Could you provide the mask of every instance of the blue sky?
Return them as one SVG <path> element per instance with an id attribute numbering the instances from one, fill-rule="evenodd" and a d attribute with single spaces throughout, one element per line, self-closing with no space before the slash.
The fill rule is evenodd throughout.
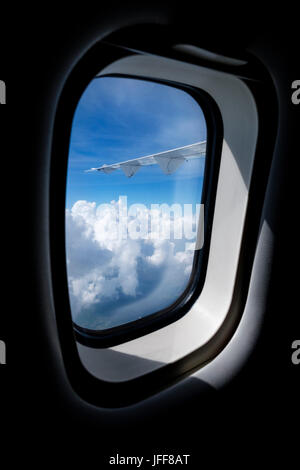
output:
<path id="1" fill-rule="evenodd" d="M 100 204 L 119 200 L 119 196 L 127 196 L 127 204 L 142 203 L 149 209 L 151 204 L 193 204 L 200 203 L 205 159 L 197 159 L 186 162 L 178 168 L 174 174 L 165 175 L 158 165 L 143 167 L 131 178 L 127 178 L 121 169 L 107 175 L 99 172 L 85 173 L 87 169 L 156 153 L 206 140 L 206 125 L 202 110 L 193 98 L 181 90 L 171 87 L 145 81 L 113 77 L 102 77 L 93 80 L 82 96 L 74 116 L 69 153 L 66 204 L 66 235 L 67 263 L 70 299 L 73 318 L 80 325 L 94 329 L 106 329 L 145 316 L 168 306 L 180 296 L 188 282 L 192 267 L 194 252 L 185 248 L 185 240 L 121 240 L 113 241 L 103 238 L 102 228 L 106 227 L 107 233 L 112 233 L 112 214 L 108 211 L 104 217 L 97 210 Z M 140 223 L 144 220 L 145 214 L 140 214 Z"/>
<path id="2" fill-rule="evenodd" d="M 77 200 L 82 199 L 99 203 L 118 199 L 118 195 L 127 195 L 129 203 L 138 202 L 146 204 L 166 202 L 192 203 L 195 199 L 199 200 L 201 189 L 199 185 L 199 175 L 203 173 L 203 160 L 188 161 L 172 175 L 164 175 L 157 165 L 140 169 L 134 177 L 128 179 L 120 169 L 109 175 L 98 173 L 84 173 L 86 169 L 151 154 L 194 143 L 206 139 L 206 125 L 202 110 L 193 98 L 182 90 L 146 81 L 112 77 L 102 77 L 93 80 L 82 96 L 74 116 L 70 146 L 67 185 L 66 207 L 70 208 Z"/>

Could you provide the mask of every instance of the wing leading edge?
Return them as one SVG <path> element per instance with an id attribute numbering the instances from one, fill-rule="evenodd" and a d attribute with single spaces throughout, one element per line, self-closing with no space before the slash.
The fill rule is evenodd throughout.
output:
<path id="1" fill-rule="evenodd" d="M 158 164 L 165 174 L 171 174 L 175 172 L 179 166 L 183 164 L 186 161 L 197 158 L 204 157 L 206 152 L 206 140 L 182 147 L 173 149 L 159 153 L 146 156 L 109 165 L 103 165 L 97 168 L 92 168 L 85 172 L 92 172 L 96 171 L 106 173 L 104 174 L 109 174 L 118 169 L 122 169 L 127 177 L 131 177 L 143 166 Z"/>

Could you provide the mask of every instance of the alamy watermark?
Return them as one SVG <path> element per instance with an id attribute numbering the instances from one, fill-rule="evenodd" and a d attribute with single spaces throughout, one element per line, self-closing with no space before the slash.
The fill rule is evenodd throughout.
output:
<path id="1" fill-rule="evenodd" d="M 291 96 L 291 100 L 294 105 L 299 105 L 300 103 L 300 80 L 294 80 L 292 83 L 291 88 L 294 90 Z"/>
<path id="2" fill-rule="evenodd" d="M 2 365 L 6 364 L 6 345 L 4 341 L 2 340 L 0 340 L 0 365 Z"/>
<path id="3" fill-rule="evenodd" d="M 2 80 L 0 80 L 0 104 L 6 104 L 6 86 L 4 81 Z"/>
<path id="4" fill-rule="evenodd" d="M 294 351 L 293 352 L 291 356 L 291 360 L 294 365 L 299 365 L 300 363 L 300 340 L 294 340 L 291 346 Z"/>
<path id="5" fill-rule="evenodd" d="M 128 206 L 127 201 L 127 196 L 119 196 L 118 202 L 100 204 L 97 208 L 97 219 L 103 221 L 108 217 L 110 222 L 107 226 L 105 223 L 99 224 L 98 228 L 102 235 L 107 240 L 123 240 L 129 238 L 134 240 L 141 239 L 159 240 L 166 239 L 183 240 L 196 241 L 195 249 L 202 249 L 204 241 L 204 204 L 184 204 L 174 203 L 170 205 L 166 203 L 158 204 L 151 204 L 149 209 L 146 205 L 139 203 L 132 204 Z"/>

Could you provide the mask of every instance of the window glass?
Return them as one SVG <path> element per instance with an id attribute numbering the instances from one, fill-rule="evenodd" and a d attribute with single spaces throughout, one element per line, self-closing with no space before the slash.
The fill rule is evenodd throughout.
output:
<path id="1" fill-rule="evenodd" d="M 196 249 L 201 249 L 202 243 L 197 233 L 201 211 L 201 198 L 205 164 L 206 124 L 202 109 L 193 97 L 181 89 L 163 84 L 138 79 L 108 76 L 95 78 L 89 85 L 79 101 L 73 120 L 68 163 L 66 205 L 66 245 L 69 294 L 73 320 L 79 326 L 93 330 L 104 330 L 122 325 L 157 312 L 170 306 L 182 295 L 190 282 Z"/>

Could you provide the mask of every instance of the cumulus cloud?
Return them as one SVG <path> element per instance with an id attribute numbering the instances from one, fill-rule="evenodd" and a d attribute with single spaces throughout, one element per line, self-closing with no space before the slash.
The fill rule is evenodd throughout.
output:
<path id="1" fill-rule="evenodd" d="M 66 210 L 66 236 L 67 264 L 70 300 L 73 317 L 76 322 L 85 327 L 97 329 L 112 327 L 125 322 L 133 320 L 166 307 L 176 300 L 184 290 L 188 282 L 192 268 L 194 253 L 191 247 L 193 240 L 191 235 L 187 238 L 176 238 L 179 224 L 184 222 L 184 214 L 171 214 L 171 221 L 164 215 L 159 218 L 159 210 L 142 207 L 138 207 L 125 213 L 124 200 L 113 201 L 109 204 L 97 206 L 95 202 L 80 200 L 75 203 L 71 210 Z M 196 233 L 195 221 L 197 215 L 189 213 L 186 217 Z"/>

